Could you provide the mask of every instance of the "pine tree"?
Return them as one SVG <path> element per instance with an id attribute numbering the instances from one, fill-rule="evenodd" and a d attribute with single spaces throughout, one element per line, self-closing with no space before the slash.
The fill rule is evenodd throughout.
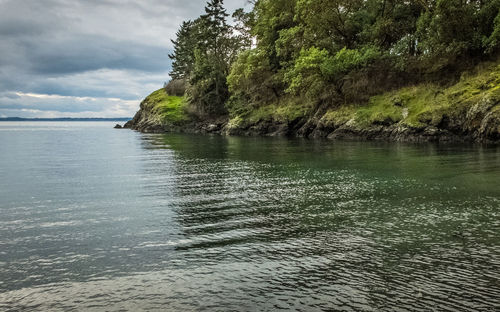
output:
<path id="1" fill-rule="evenodd" d="M 201 17 L 204 22 L 206 27 L 205 32 L 208 44 L 208 53 L 211 57 L 207 58 L 212 62 L 214 69 L 213 77 L 215 85 L 215 106 L 222 106 L 227 98 L 227 92 L 226 77 L 229 72 L 229 67 L 226 61 L 227 55 L 227 48 L 228 40 L 231 34 L 231 28 L 227 23 L 227 18 L 229 15 L 223 5 L 223 0 L 210 0 L 205 8 L 206 14 Z"/>
<path id="2" fill-rule="evenodd" d="M 183 80 L 189 78 L 193 68 L 194 60 L 194 50 L 196 46 L 195 29 L 196 25 L 195 22 L 189 21 L 184 21 L 176 34 L 177 38 L 175 40 L 171 40 L 174 46 L 174 52 L 168 56 L 172 61 L 172 69 L 169 76 L 176 80 Z"/>
<path id="3" fill-rule="evenodd" d="M 241 50 L 249 47 L 249 39 L 240 35 L 227 21 L 229 15 L 223 5 L 223 0 L 210 0 L 206 5 L 204 14 L 194 21 L 184 22 L 177 33 L 177 39 L 172 41 L 175 51 L 169 56 L 173 61 L 170 75 L 175 80 L 182 80 L 188 82 L 186 92 L 188 102 L 200 115 L 209 115 L 225 113 L 225 104 L 229 97 L 227 82 L 227 77 L 230 71 L 231 65 Z M 241 9 L 236 16 L 241 19 L 246 17 Z"/>

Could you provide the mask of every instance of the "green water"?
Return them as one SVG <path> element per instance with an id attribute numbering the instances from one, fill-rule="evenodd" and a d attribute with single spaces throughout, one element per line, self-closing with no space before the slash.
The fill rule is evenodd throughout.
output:
<path id="1" fill-rule="evenodd" d="M 174 135 L 145 135 L 126 130 L 114 130 L 109 123 L 7 123 L 0 124 L 0 310 L 112 310 L 149 310 L 272 311 L 280 309 L 306 311 L 500 311 L 500 149 L 496 147 L 321 141 Z"/>

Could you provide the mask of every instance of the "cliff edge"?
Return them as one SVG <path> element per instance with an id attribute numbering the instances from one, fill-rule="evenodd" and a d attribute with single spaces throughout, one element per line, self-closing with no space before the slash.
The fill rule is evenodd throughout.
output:
<path id="1" fill-rule="evenodd" d="M 366 140 L 382 140 L 420 142 L 432 141 L 441 142 L 465 142 L 500 143 L 500 64 L 488 64 L 462 75 L 461 79 L 453 85 L 445 86 L 430 83 L 411 86 L 391 91 L 372 97 L 366 103 L 343 103 L 335 107 L 307 104 L 306 100 L 294 98 L 285 98 L 276 103 L 252 109 L 240 115 L 228 116 L 219 116 L 215 118 L 200 118 L 189 112 L 189 108 L 184 98 L 180 97 L 170 96 L 162 89 L 155 91 L 142 102 L 139 110 L 133 119 L 127 123 L 124 127 L 144 132 L 162 133 L 167 132 L 212 133 L 227 135 L 268 136 L 293 136 L 315 138 Z"/>

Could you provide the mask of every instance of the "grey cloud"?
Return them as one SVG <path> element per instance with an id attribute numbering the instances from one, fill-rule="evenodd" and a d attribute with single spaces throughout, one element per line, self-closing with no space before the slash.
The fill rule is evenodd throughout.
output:
<path id="1" fill-rule="evenodd" d="M 80 36 L 57 42 L 39 45 L 35 44 L 28 44 L 27 49 L 34 51 L 28 55 L 28 60 L 32 65 L 32 69 L 39 74 L 64 74 L 102 69 L 123 69 L 140 70 L 150 72 L 161 72 L 166 70 L 167 66 L 167 58 L 168 50 L 163 46 L 152 46 L 145 44 L 141 44 L 131 41 L 118 41 L 112 38 L 93 35 L 80 35 Z"/>
<path id="2" fill-rule="evenodd" d="M 71 21 L 66 17 L 57 13 L 57 11 L 49 9 L 51 7 L 57 7 L 56 2 L 51 0 L 41 1 L 35 1 L 23 0 L 17 1 L 7 0 L 0 3 L 0 36 L 4 37 L 35 36 L 39 36 L 45 33 L 56 30 L 63 25 Z"/>
<path id="3" fill-rule="evenodd" d="M 99 112 L 105 110 L 104 102 L 86 100 L 80 101 L 76 101 L 70 98 L 54 99 L 35 99 L 25 98 L 21 101 L 18 101 L 7 98 L 0 98 L 0 110 L 31 109 L 46 111 L 72 112 L 73 113 L 91 111 Z"/>
<path id="4" fill-rule="evenodd" d="M 7 99 L 15 100 L 16 99 L 20 99 L 20 96 L 16 93 L 10 92 L 6 92 L 8 93 L 4 93 L 0 98 L 3 97 Z"/>
<path id="5" fill-rule="evenodd" d="M 195 18 L 201 14 L 206 1 L 168 0 L 0 0 L 0 93 L 4 92 L 0 106 L 0 116 L 25 109 L 65 113 L 72 112 L 110 112 L 105 105 L 122 113 L 126 107 L 132 116 L 141 99 L 169 79 L 168 74 L 170 62 L 167 56 L 171 47 L 170 42 L 182 20 Z M 27 99 L 12 97 L 17 92 L 28 93 L 53 94 L 76 97 L 118 98 L 129 104 L 121 106 L 112 101 L 103 101 L 98 105 L 91 101 L 75 104 L 69 99 L 60 100 L 55 104 L 50 104 L 53 99 L 23 103 Z M 226 6 L 230 12 L 237 8 L 245 5 L 246 0 L 226 0 Z M 132 99 L 136 106 L 130 104 Z"/>

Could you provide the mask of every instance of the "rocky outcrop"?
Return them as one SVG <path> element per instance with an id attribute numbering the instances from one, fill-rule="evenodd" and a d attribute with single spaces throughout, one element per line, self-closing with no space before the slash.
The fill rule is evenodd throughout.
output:
<path id="1" fill-rule="evenodd" d="M 187 117 L 180 120 L 173 121 L 165 117 L 154 103 L 152 103 L 151 99 L 148 97 L 141 103 L 140 108 L 132 120 L 128 121 L 123 127 L 145 133 L 164 133 L 168 132 L 189 133 L 215 133 L 222 134 L 228 118 L 224 116 L 217 118 L 204 119 L 202 120 L 193 116 L 185 116 Z"/>
<path id="2" fill-rule="evenodd" d="M 228 117 L 208 120 L 191 120 L 180 125 L 161 123 L 146 110 L 140 110 L 135 117 L 123 127 L 136 130 L 146 133 L 162 133 L 169 132 L 190 133 L 251 136 L 302 137 L 313 139 L 346 140 L 378 140 L 408 142 L 463 142 L 500 143 L 500 111 L 496 104 L 486 101 L 470 107 L 466 112 L 452 116 L 443 115 L 439 124 L 430 124 L 414 127 L 407 125 L 403 122 L 393 122 L 389 121 L 362 126 L 351 120 L 344 123 L 329 122 L 322 118 L 301 118 L 288 122 L 260 121 L 254 124 L 232 125 Z"/>
<path id="3" fill-rule="evenodd" d="M 123 127 L 147 133 L 180 132 L 189 133 L 209 133 L 225 135 L 301 137 L 315 139 L 323 138 L 333 140 L 379 140 L 409 142 L 461 142 L 500 143 L 500 66 L 496 65 L 487 70 L 463 79 L 452 86 L 445 88 L 434 85 L 419 85 L 388 92 L 372 98 L 366 104 L 343 104 L 336 108 L 320 106 L 298 115 L 292 114 L 285 115 L 277 113 L 284 106 L 270 106 L 252 115 L 253 111 L 244 116 L 224 116 L 201 119 L 188 114 L 184 106 L 181 114 L 177 105 L 163 92 L 157 91 L 143 101 L 140 109 L 132 120 Z M 285 105 L 286 112 L 299 112 L 304 106 L 294 107 L 284 99 L 279 105 Z"/>
<path id="4" fill-rule="evenodd" d="M 165 131 L 162 120 L 154 110 L 154 108 L 152 105 L 148 105 L 147 99 L 141 103 L 140 108 L 132 120 L 128 121 L 124 126 L 124 128 L 135 130 L 145 133 L 161 133 Z"/>
<path id="5" fill-rule="evenodd" d="M 372 140 L 387 141 L 410 142 L 471 142 L 496 144 L 500 143 L 500 120 L 499 116 L 491 112 L 484 112 L 476 126 L 471 128 L 470 123 L 474 121 L 465 117 L 462 121 L 456 120 L 452 120 L 437 126 L 430 125 L 419 127 L 412 127 L 398 123 L 383 125 L 371 125 L 362 127 L 349 123 L 338 125 L 324 124 L 320 121 L 314 120 L 305 120 L 301 121 L 302 127 L 297 129 L 296 123 L 284 124 L 275 124 L 268 122 L 264 122 L 244 128 L 225 128 L 222 134 L 229 135 L 258 136 L 277 136 L 300 137 L 312 139 L 347 140 Z"/>

